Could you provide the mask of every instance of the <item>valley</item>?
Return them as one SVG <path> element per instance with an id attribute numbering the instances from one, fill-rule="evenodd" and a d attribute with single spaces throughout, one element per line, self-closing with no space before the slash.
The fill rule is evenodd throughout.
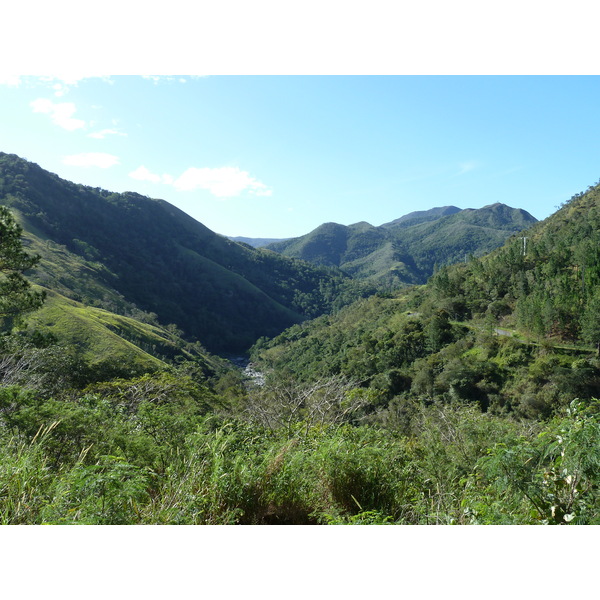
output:
<path id="1" fill-rule="evenodd" d="M 0 204 L 3 208 L 0 262 L 0 453 L 0 522 L 10 524 L 598 524 L 600 517 L 600 185 L 595 185 L 571 198 L 541 223 L 524 210 L 496 202 L 476 210 L 445 206 L 416 211 L 381 225 L 325 223 L 300 238 L 234 241 L 219 235 L 165 201 L 130 192 L 116 193 L 69 182 L 15 155 L 0 153 Z"/>

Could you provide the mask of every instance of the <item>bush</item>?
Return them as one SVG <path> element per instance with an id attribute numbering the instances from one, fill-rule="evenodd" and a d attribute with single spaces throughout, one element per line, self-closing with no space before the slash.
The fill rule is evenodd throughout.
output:
<path id="1" fill-rule="evenodd" d="M 533 437 L 521 437 L 509 443 L 496 444 L 487 455 L 478 461 L 475 472 L 469 479 L 469 492 L 464 502 L 465 512 L 472 523 L 487 523 L 600 524 L 600 413 L 597 402 L 587 406 L 578 401 L 573 401 L 563 416 L 555 418 L 544 431 Z"/>

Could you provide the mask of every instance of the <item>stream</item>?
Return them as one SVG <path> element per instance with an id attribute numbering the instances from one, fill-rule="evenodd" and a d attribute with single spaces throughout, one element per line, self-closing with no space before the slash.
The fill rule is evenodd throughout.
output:
<path id="1" fill-rule="evenodd" d="M 265 377 L 263 372 L 257 370 L 255 365 L 248 360 L 247 358 L 238 356 L 239 357 L 233 357 L 229 359 L 236 367 L 240 368 L 245 378 L 247 378 L 249 384 L 261 386 L 265 385 Z"/>

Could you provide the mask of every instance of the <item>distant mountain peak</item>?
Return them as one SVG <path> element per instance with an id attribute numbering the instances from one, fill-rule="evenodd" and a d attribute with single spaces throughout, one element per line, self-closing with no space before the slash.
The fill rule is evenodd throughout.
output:
<path id="1" fill-rule="evenodd" d="M 313 264 L 338 267 L 355 278 L 375 280 L 385 285 L 424 283 L 433 272 L 435 265 L 441 265 L 463 260 L 466 254 L 479 255 L 500 246 L 509 235 L 534 224 L 537 220 L 527 213 L 500 203 L 496 203 L 480 209 L 461 209 L 454 206 L 444 206 L 422 211 L 415 211 L 377 228 L 364 221 L 347 226 L 334 223 L 324 223 L 306 235 L 270 245 L 269 249 L 287 256 L 304 260 Z"/>
<path id="2" fill-rule="evenodd" d="M 381 227 L 393 227 L 399 224 L 417 220 L 422 221 L 434 220 L 443 216 L 448 216 L 461 211 L 461 209 L 455 206 L 443 206 L 421 211 L 414 211 L 390 222 L 382 224 Z"/>

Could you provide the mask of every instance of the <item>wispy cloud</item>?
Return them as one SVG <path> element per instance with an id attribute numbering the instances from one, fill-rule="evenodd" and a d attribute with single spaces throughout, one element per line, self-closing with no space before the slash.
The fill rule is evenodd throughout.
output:
<path id="1" fill-rule="evenodd" d="M 61 103 L 55 103 L 48 99 L 43 98 L 39 98 L 29 103 L 35 113 L 49 114 L 53 122 L 64 129 L 71 131 L 85 127 L 85 123 L 82 119 L 73 118 L 73 114 L 77 111 L 74 103 L 69 102 Z"/>
<path id="2" fill-rule="evenodd" d="M 87 137 L 98 139 L 104 139 L 108 136 L 116 135 L 119 136 L 126 136 L 128 135 L 117 130 L 111 129 L 105 129 L 95 132 L 89 133 Z"/>
<path id="3" fill-rule="evenodd" d="M 58 82 L 63 85 L 68 86 L 76 86 L 82 80 L 90 78 L 89 76 L 77 75 L 63 75 L 61 76 L 44 76 L 37 78 L 40 81 L 48 83 Z"/>
<path id="4" fill-rule="evenodd" d="M 175 188 L 181 191 L 189 191 L 199 189 L 207 190 L 216 197 L 220 198 L 235 197 L 246 191 L 259 196 L 269 196 L 273 193 L 270 188 L 253 177 L 247 172 L 241 170 L 237 167 L 197 168 L 192 167 L 186 170 L 174 183 Z"/>
<path id="5" fill-rule="evenodd" d="M 108 168 L 120 163 L 119 162 L 119 158 L 114 155 L 106 153 L 81 153 L 79 154 L 66 156 L 62 159 L 63 164 L 71 166 Z"/>
<path id="6" fill-rule="evenodd" d="M 160 75 L 142 75 L 142 78 L 151 81 L 156 85 L 160 83 L 171 83 L 175 82 L 182 83 L 187 83 L 189 79 L 194 79 L 201 76 L 182 76 Z"/>
<path id="7" fill-rule="evenodd" d="M 173 184 L 173 179 L 171 175 L 165 174 L 161 176 L 150 171 L 144 166 L 141 166 L 129 173 L 129 176 L 134 179 L 144 181 L 149 181 L 155 183 Z"/>
<path id="8" fill-rule="evenodd" d="M 459 169 L 455 176 L 458 176 L 463 175 L 474 170 L 474 169 L 478 167 L 478 163 L 475 161 L 470 160 L 472 161 L 466 161 L 459 164 Z"/>
<path id="9" fill-rule="evenodd" d="M 0 86 L 17 87 L 24 87 L 34 89 L 45 88 L 48 93 L 52 93 L 55 97 L 59 98 L 65 96 L 73 87 L 77 87 L 80 82 L 91 79 L 100 79 L 105 83 L 114 84 L 114 80 L 110 76 L 100 75 L 79 75 L 47 76 L 13 75 L 6 73 L 0 75 Z"/>
<path id="10" fill-rule="evenodd" d="M 243 171 L 236 167 L 200 168 L 191 167 L 176 179 L 168 174 L 157 175 L 142 165 L 128 174 L 130 177 L 137 180 L 171 185 L 180 191 L 206 190 L 218 198 L 227 198 L 240 196 L 243 192 L 258 196 L 272 196 L 272 190 L 266 185 L 250 175 L 247 171 Z"/>

